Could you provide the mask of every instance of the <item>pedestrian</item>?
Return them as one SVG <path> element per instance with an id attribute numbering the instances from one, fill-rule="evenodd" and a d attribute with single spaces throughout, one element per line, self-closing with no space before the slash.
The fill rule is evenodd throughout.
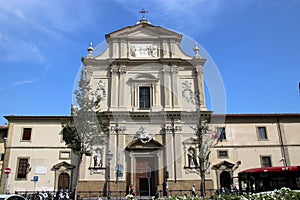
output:
<path id="1" fill-rule="evenodd" d="M 195 185 L 193 183 L 192 190 L 192 196 L 195 197 L 196 195 Z"/>
<path id="2" fill-rule="evenodd" d="M 129 192 L 129 194 L 134 196 L 134 192 L 133 187 L 134 186 L 130 185 Z"/>

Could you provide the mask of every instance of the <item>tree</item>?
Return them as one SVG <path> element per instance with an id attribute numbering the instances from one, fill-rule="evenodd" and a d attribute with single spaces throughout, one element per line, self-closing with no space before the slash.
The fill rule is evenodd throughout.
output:
<path id="1" fill-rule="evenodd" d="M 63 121 L 63 138 L 67 146 L 71 148 L 74 154 L 76 154 L 78 159 L 77 162 L 77 173 L 75 187 L 75 200 L 77 195 L 77 188 L 79 177 L 80 166 L 84 155 L 89 156 L 91 155 L 94 146 L 104 145 L 107 139 L 106 133 L 108 132 L 108 124 L 98 117 L 98 114 L 100 110 L 100 104 L 103 99 L 100 94 L 99 96 L 96 89 L 94 92 L 91 87 L 89 75 L 87 70 L 84 67 L 81 72 L 80 79 L 78 83 L 78 89 L 75 90 L 74 93 L 76 100 L 77 105 L 71 105 L 71 113 L 72 119 Z"/>
<path id="2" fill-rule="evenodd" d="M 206 194 L 205 193 L 205 175 L 209 173 L 210 163 L 209 159 L 211 151 L 211 148 L 215 146 L 217 144 L 218 140 L 218 136 L 214 132 L 209 129 L 209 123 L 208 119 L 201 119 L 201 112 L 200 108 L 201 100 L 200 102 L 199 92 L 196 92 L 195 98 L 197 121 L 196 128 L 194 128 L 195 131 L 198 150 L 198 153 L 199 165 L 197 169 L 200 175 L 201 180 L 200 185 L 201 194 L 202 198 L 205 198 Z"/>

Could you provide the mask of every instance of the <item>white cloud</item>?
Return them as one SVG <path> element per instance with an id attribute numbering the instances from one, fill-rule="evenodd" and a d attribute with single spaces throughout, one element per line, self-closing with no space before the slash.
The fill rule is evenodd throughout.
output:
<path id="1" fill-rule="evenodd" d="M 30 84 L 34 82 L 36 80 L 32 79 L 30 80 L 23 80 L 15 82 L 14 85 L 19 85 Z"/>
<path id="2" fill-rule="evenodd" d="M 17 41 L 7 39 L 5 43 L 6 44 L 6 50 L 7 54 L 4 58 L 5 61 L 10 62 L 20 62 L 25 60 L 29 60 L 33 62 L 40 63 L 44 63 L 45 61 L 45 56 L 41 52 L 38 45 L 31 42 L 21 41 L 15 40 Z M 9 51 L 11 51 L 11 52 L 7 52 Z"/>
<path id="3" fill-rule="evenodd" d="M 70 37 L 70 34 L 77 34 L 85 25 L 84 21 L 90 17 L 89 7 L 88 3 L 79 1 L 75 3 L 68 1 L 62 1 L 58 0 L 54 1 L 27 0 L 9 1 L 0 0 L 0 37 L 1 41 L 0 46 L 0 55 L 5 60 L 10 62 L 31 61 L 31 62 L 44 63 L 47 58 L 45 54 L 47 47 L 59 42 L 57 46 L 72 42 L 74 38 Z"/>
<path id="4" fill-rule="evenodd" d="M 22 19 L 26 20 L 26 18 L 24 14 L 21 10 L 17 9 L 14 11 L 14 12 L 16 16 Z"/>
<path id="5" fill-rule="evenodd" d="M 197 31 L 201 31 L 205 30 L 211 26 L 213 21 L 214 16 L 217 14 L 220 8 L 221 0 L 188 0 L 190 1 L 182 0 L 168 0 L 160 1 L 146 0 L 142 1 L 138 0 L 129 1 L 121 0 L 114 0 L 135 15 L 138 16 L 138 11 L 144 8 L 150 12 L 145 16 L 155 21 L 160 23 L 159 25 L 168 27 L 168 25 L 174 24 L 181 29 L 188 28 L 189 30 L 196 29 Z"/>

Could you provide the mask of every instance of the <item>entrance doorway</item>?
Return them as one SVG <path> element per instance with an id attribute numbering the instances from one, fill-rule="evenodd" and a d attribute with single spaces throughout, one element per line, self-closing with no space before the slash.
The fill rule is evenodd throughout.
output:
<path id="1" fill-rule="evenodd" d="M 155 159 L 150 157 L 144 158 L 146 157 L 139 157 L 137 158 L 136 159 L 136 191 L 137 195 L 144 196 L 151 196 L 155 195 L 157 189 L 158 175 L 158 171 L 156 170 Z"/>
<path id="2" fill-rule="evenodd" d="M 143 196 L 147 196 L 151 195 L 151 189 L 152 191 L 151 184 L 151 178 L 139 178 L 139 183 L 140 195 Z"/>
<path id="3" fill-rule="evenodd" d="M 220 175 L 220 184 L 222 189 L 223 187 L 229 189 L 230 189 L 230 185 L 232 184 L 231 177 L 230 173 L 226 171 L 223 171 Z"/>
<path id="4" fill-rule="evenodd" d="M 69 175 L 66 173 L 62 173 L 59 175 L 58 184 L 58 191 L 62 190 L 66 191 L 64 190 L 69 190 Z"/>

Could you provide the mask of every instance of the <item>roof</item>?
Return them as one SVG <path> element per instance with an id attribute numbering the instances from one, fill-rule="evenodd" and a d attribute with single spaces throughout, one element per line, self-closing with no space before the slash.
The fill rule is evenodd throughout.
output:
<path id="1" fill-rule="evenodd" d="M 270 123 L 287 122 L 300 122 L 300 113 L 275 113 L 273 114 L 269 113 L 265 114 L 264 113 L 260 114 L 212 114 L 210 123 L 214 124 L 225 123 L 227 124 L 232 123 L 260 123 L 264 122 L 266 123 Z"/>
<path id="2" fill-rule="evenodd" d="M 275 166 L 277 167 L 272 167 L 256 168 L 249 169 L 239 172 L 238 174 L 248 173 L 252 173 L 269 172 L 275 172 L 292 171 L 300 171 L 300 166 L 286 166 L 288 167 L 280 166 Z"/>
<path id="3" fill-rule="evenodd" d="M 4 118 L 8 119 L 6 120 L 21 119 L 27 120 L 38 119 L 43 119 L 41 120 L 52 119 L 56 120 L 61 119 L 65 119 L 63 118 L 68 119 L 72 117 L 70 116 L 37 116 L 33 115 L 31 116 L 27 116 L 17 115 L 19 116 L 14 115 L 10 115 L 8 116 L 4 116 Z"/>
<path id="4" fill-rule="evenodd" d="M 256 113 L 250 114 L 244 113 L 246 114 L 240 113 L 242 114 L 214 114 L 214 116 L 218 116 L 235 117 L 300 117 L 300 113 Z"/>
<path id="5" fill-rule="evenodd" d="M 272 113 L 267 114 L 263 114 L 256 113 L 252 114 L 212 114 L 212 118 L 224 118 L 225 116 L 225 119 L 236 119 L 240 118 L 244 119 L 251 118 L 262 118 L 269 119 L 274 118 L 272 119 L 285 118 L 300 118 L 300 113 L 276 113 L 270 114 Z M 4 116 L 5 119 L 10 120 L 19 120 L 17 119 L 24 120 L 39 120 L 37 119 L 44 120 L 55 120 L 66 119 L 70 119 L 73 117 L 71 116 L 46 116 L 34 115 L 30 116 L 14 115 L 10 115 L 8 116 Z M 0 127 L 4 128 L 7 126 L 0 126 Z M 135 114 L 139 114 L 141 113 L 137 113 Z M 147 116 L 147 113 L 143 113 L 146 114 Z M 122 113 L 121 111 L 120 114 Z"/>

